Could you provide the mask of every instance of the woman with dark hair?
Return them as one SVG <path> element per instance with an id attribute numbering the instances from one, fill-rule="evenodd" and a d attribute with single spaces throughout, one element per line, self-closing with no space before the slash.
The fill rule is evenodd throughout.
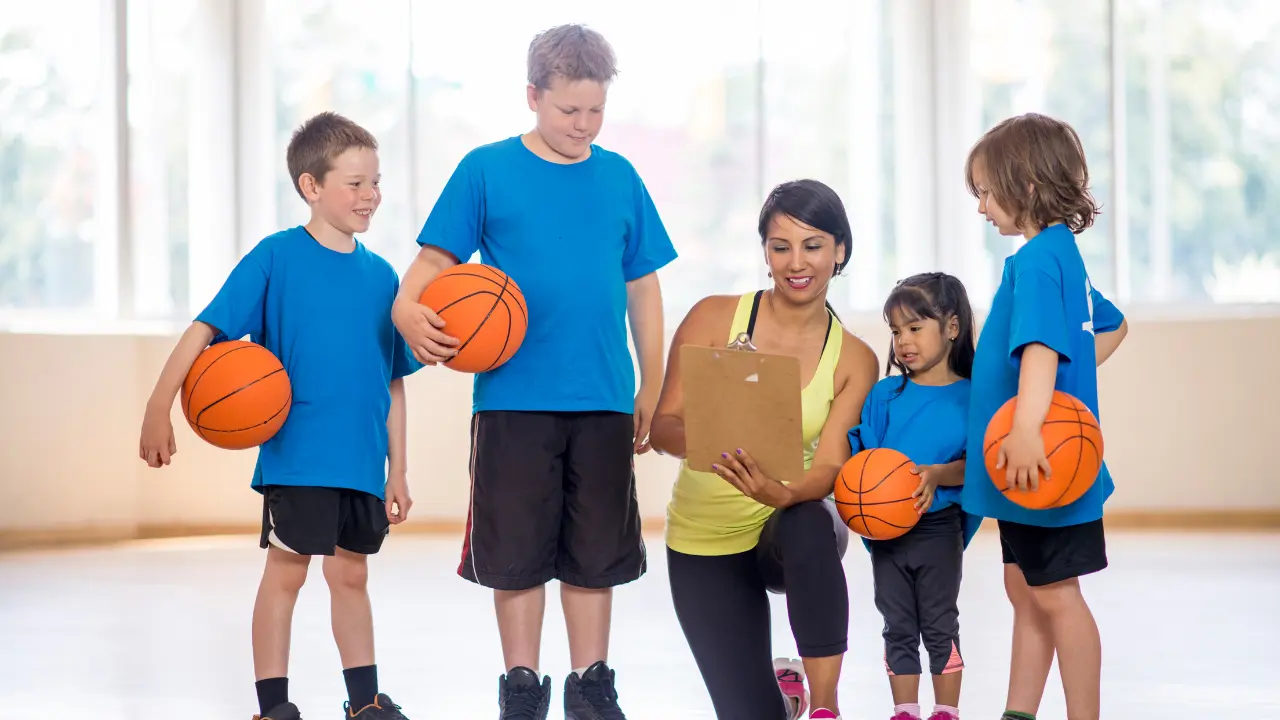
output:
<path id="1" fill-rule="evenodd" d="M 666 378 L 649 435 L 653 450 L 684 459 L 686 451 L 679 357 L 683 344 L 724 347 L 745 333 L 759 352 L 796 356 L 800 362 L 805 476 L 791 485 L 764 476 L 748 455 L 729 448 L 713 473 L 693 471 L 683 460 L 668 509 L 666 541 L 670 582 L 677 616 L 721 720 L 795 720 L 812 704 L 811 718 L 838 718 L 837 684 L 848 635 L 848 592 L 840 559 L 849 537 L 828 499 L 839 471 L 851 455 L 847 431 L 858 423 L 860 410 L 878 375 L 876 355 L 868 345 L 845 330 L 826 301 L 829 284 L 845 265 L 851 251 L 851 231 L 844 207 L 836 192 L 815 180 L 798 180 L 773 188 L 760 213 L 759 232 L 772 287 L 740 296 L 710 296 L 697 303 L 683 320 L 673 340 Z M 784 592 L 801 662 L 771 661 L 769 589 Z"/>

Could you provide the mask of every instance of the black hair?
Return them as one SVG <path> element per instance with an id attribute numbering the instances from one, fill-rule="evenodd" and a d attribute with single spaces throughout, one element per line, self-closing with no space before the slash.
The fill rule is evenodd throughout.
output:
<path id="1" fill-rule="evenodd" d="M 911 319 L 935 319 L 944 326 L 953 315 L 957 320 L 958 332 L 946 360 L 952 372 L 966 379 L 971 378 L 976 339 L 974 315 L 963 283 L 957 278 L 946 273 L 932 272 L 912 276 L 899 282 L 890 294 L 884 305 L 883 313 L 886 323 L 891 322 L 892 310 L 898 310 Z M 897 359 L 892 342 L 886 366 L 886 377 L 896 368 L 904 378 L 900 391 L 905 388 L 910 371 Z"/>
<path id="2" fill-rule="evenodd" d="M 782 183 L 773 188 L 767 197 L 759 214 L 758 231 L 762 245 L 767 242 L 770 223 L 777 214 L 787 215 L 798 222 L 833 236 L 837 246 L 844 248 L 844 260 L 836 262 L 832 277 L 840 275 L 852 256 L 852 231 L 846 210 L 838 194 L 828 186 L 816 180 L 801 179 Z M 827 309 L 838 318 L 828 301 Z"/>

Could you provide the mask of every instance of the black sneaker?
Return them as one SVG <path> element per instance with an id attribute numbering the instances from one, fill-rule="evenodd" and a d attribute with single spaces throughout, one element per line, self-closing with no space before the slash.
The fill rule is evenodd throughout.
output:
<path id="1" fill-rule="evenodd" d="M 265 715 L 254 715 L 252 720 L 302 720 L 302 717 L 297 706 L 290 702 L 285 702 L 274 707 Z"/>
<path id="2" fill-rule="evenodd" d="M 571 674 L 566 678 L 564 692 L 564 710 L 566 720 L 625 720 L 625 716 L 617 703 L 618 695 L 614 685 L 615 673 L 602 660 L 589 667 L 580 678 L 576 672 Z"/>
<path id="3" fill-rule="evenodd" d="M 540 685 L 537 675 L 530 669 L 523 667 L 515 667 L 507 674 L 500 677 L 499 692 L 500 720 L 546 720 L 548 714 L 551 693 L 550 678 L 544 676 Z"/>
<path id="4" fill-rule="evenodd" d="M 400 712 L 401 708 L 392 701 L 388 695 L 379 692 L 372 704 L 366 706 L 358 711 L 353 711 L 349 702 L 344 703 L 344 710 L 346 710 L 346 717 L 350 719 L 367 720 L 408 720 L 408 718 Z"/>

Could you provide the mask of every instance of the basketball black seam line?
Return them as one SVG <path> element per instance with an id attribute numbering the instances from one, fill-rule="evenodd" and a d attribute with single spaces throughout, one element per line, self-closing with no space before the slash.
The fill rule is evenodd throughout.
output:
<path id="1" fill-rule="evenodd" d="M 485 368 L 485 371 L 491 370 L 501 360 L 510 341 L 512 325 L 514 318 L 510 307 L 505 300 L 506 295 L 505 290 L 502 295 L 499 295 L 498 300 L 506 310 L 508 314 L 508 320 L 502 346 L 494 359 L 489 366 Z M 496 310 L 497 304 L 495 302 L 494 309 Z"/>
<path id="2" fill-rule="evenodd" d="M 892 500 L 871 502 L 864 502 L 860 501 L 856 503 L 836 500 L 834 502 L 838 505 L 851 506 L 856 504 L 862 506 L 877 506 L 890 505 L 914 499 L 910 496 L 905 497 Z"/>
<path id="3" fill-rule="evenodd" d="M 261 348 L 265 350 L 262 346 L 254 344 L 248 344 L 246 345 L 240 345 L 229 349 L 213 360 L 202 370 L 193 383 L 188 395 L 186 404 L 183 410 L 184 414 L 189 417 L 191 400 L 194 396 L 199 382 L 204 376 L 215 364 L 234 352 L 242 350 L 257 348 Z"/>
<path id="4" fill-rule="evenodd" d="M 896 524 L 874 515 L 855 514 L 850 516 L 850 520 L 863 518 L 863 524 L 870 531 L 865 519 L 872 519 L 894 528 L 912 528 L 914 525 L 900 525 Z"/>
<path id="5" fill-rule="evenodd" d="M 284 372 L 284 368 L 281 367 L 266 374 L 234 390 L 206 405 L 197 415 L 195 419 L 195 424 L 200 424 L 200 418 L 210 409 L 225 400 L 251 387 L 262 380 L 273 375 Z"/>
<path id="6" fill-rule="evenodd" d="M 197 425 L 201 429 L 216 433 L 235 433 L 248 431 L 268 424 L 281 414 L 291 407 L 292 397 L 291 391 L 286 399 L 283 405 L 268 418 L 260 423 L 244 428 L 225 430 Z"/>
<path id="7" fill-rule="evenodd" d="M 504 302 L 503 297 L 506 293 L 511 282 L 509 277 L 504 276 L 504 281 L 498 294 L 480 326 L 483 327 L 492 316 L 500 301 L 507 310 L 509 315 L 506 332 L 506 337 L 503 344 L 503 350 L 505 350 L 506 343 L 509 339 L 511 325 L 510 308 Z M 485 371 L 491 370 L 496 364 L 501 355 L 501 351 L 496 358 L 485 369 Z M 476 329 L 478 334 L 479 328 Z"/>
<path id="8" fill-rule="evenodd" d="M 509 289 L 514 286 L 514 282 L 507 275 L 503 274 L 504 280 L 500 283 L 497 278 L 472 272 L 455 272 L 445 277 L 475 277 L 492 283 L 507 294 L 509 294 L 517 300 L 517 305 L 520 309 L 522 315 L 527 323 L 527 308 L 521 298 Z"/>
<path id="9" fill-rule="evenodd" d="M 1072 420 L 1047 420 L 1041 425 L 1074 424 L 1083 427 L 1092 427 L 1101 430 L 1100 425 L 1096 424 L 1086 423 L 1082 421 Z M 1009 435 L 1007 433 L 996 438 L 984 447 L 983 452 L 984 455 Z"/>
<path id="10" fill-rule="evenodd" d="M 438 311 L 437 314 L 445 312 L 449 308 L 460 303 L 465 300 L 482 295 L 490 295 L 495 298 L 494 302 L 485 314 L 484 318 L 477 325 L 474 331 L 458 347 L 456 353 L 459 354 L 467 347 L 487 321 L 505 289 L 505 284 L 497 294 L 487 290 L 476 291 L 463 296 L 447 304 Z M 471 275 L 468 273 L 459 273 L 463 275 Z"/>

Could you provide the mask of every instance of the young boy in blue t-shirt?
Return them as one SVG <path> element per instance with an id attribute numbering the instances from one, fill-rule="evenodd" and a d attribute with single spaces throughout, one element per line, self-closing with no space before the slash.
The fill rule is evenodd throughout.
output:
<path id="1" fill-rule="evenodd" d="M 444 336 L 439 316 L 416 301 L 439 272 L 480 252 L 480 261 L 503 270 L 520 286 L 527 302 L 529 326 L 522 346 L 506 364 L 475 377 L 471 439 L 471 501 L 459 576 L 493 590 L 506 671 L 500 680 L 500 717 L 545 719 L 550 706 L 550 679 L 537 672 L 546 582 L 559 579 L 573 667 L 563 686 L 566 720 L 621 717 L 612 669 L 606 665 L 613 587 L 638 579 L 647 568 L 634 480 L 634 454 L 646 451 L 648 430 L 663 379 L 662 305 L 657 272 L 677 256 L 643 182 L 627 159 L 592 143 L 602 125 L 608 85 L 616 74 L 614 52 L 599 32 L 569 24 L 540 33 L 529 46 L 527 103 L 536 116 L 535 130 L 474 149 L 464 157 L 443 190 L 419 234 L 420 254 L 406 273 L 393 315 L 410 348 L 421 361 L 436 364 L 454 355 L 457 339 Z M 642 376 L 638 393 L 626 333 L 629 317 Z"/>
<path id="2" fill-rule="evenodd" d="M 371 607 L 367 589 L 367 556 L 378 552 L 391 525 L 404 521 L 412 504 L 406 481 L 406 413 L 403 377 L 419 368 L 389 317 L 399 282 L 395 269 L 353 237 L 367 231 L 381 199 L 377 144 L 372 135 L 354 122 L 332 113 L 320 113 L 296 130 L 287 149 L 287 164 L 297 192 L 311 208 L 309 223 L 264 238 L 238 263 L 213 299 L 182 336 L 165 366 L 148 403 L 141 433 L 140 455 L 152 468 L 168 465 L 176 449 L 170 415 L 173 402 L 195 360 L 211 343 L 248 337 L 279 357 L 291 382 L 293 401 L 288 418 L 276 435 L 261 446 L 251 486 L 264 496 L 260 545 L 268 554 L 254 609 L 251 635 L 260 714 L 254 720 L 298 720 L 299 708 L 289 701 L 287 671 L 293 610 L 313 555 L 324 555 L 323 572 L 331 593 L 332 622 L 348 692 L 347 716 L 361 720 L 407 720 L 390 698 L 378 690 Z"/>
<path id="3" fill-rule="evenodd" d="M 1078 135 L 1065 123 L 1036 113 L 1007 119 L 987 132 L 972 149 L 966 164 L 966 183 L 979 202 L 977 210 L 1005 236 L 1024 236 L 1027 242 L 1005 262 L 1003 275 L 978 341 L 973 369 L 966 456 L 979 460 L 987 424 L 1001 405 L 1017 396 L 1013 427 L 998 453 L 1011 492 L 1038 486 L 1038 473 L 1050 471 L 1040 432 L 1055 389 L 1077 397 L 1098 416 L 1097 367 L 1113 353 L 1128 331 L 1123 314 L 1093 287 L 1074 236 L 1092 224 L 1099 210 L 1090 194 L 1087 164 Z M 1058 509 L 1028 510 L 1007 499 L 989 479 L 983 462 L 968 462 L 961 501 L 966 511 L 998 520 L 1005 570 L 1006 591 L 1015 610 L 1013 652 L 1005 720 L 1034 720 L 1056 651 L 1070 719 L 1098 719 L 1100 712 L 1101 644 L 1097 625 L 1081 592 L 1079 577 L 1107 567 L 1102 506 L 1114 489 L 1105 461 L 1092 488 L 1076 502 Z"/>

